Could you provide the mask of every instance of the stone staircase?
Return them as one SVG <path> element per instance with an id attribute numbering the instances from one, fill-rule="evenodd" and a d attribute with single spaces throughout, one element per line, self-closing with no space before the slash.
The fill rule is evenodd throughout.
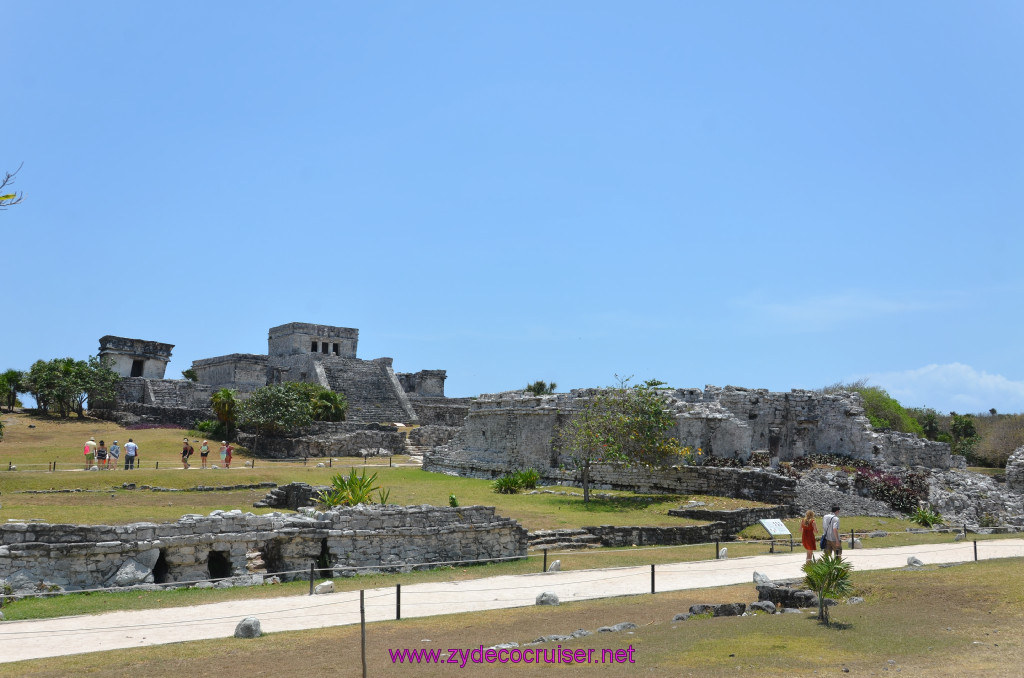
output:
<path id="1" fill-rule="evenodd" d="M 422 465 L 424 456 L 427 451 L 431 449 L 430 447 L 426 446 L 412 445 L 407 442 L 405 446 L 406 453 L 410 455 L 410 463 Z"/>
<path id="2" fill-rule="evenodd" d="M 558 529 L 554 530 L 541 530 L 528 533 L 528 550 L 536 551 L 545 549 L 554 550 L 577 550 L 598 548 L 602 545 L 599 537 L 581 529 Z"/>

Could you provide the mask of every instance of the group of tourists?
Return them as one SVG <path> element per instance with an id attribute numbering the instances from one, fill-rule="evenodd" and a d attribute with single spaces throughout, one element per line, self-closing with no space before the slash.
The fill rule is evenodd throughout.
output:
<path id="1" fill-rule="evenodd" d="M 91 437 L 84 445 L 84 456 L 85 470 L 89 470 L 94 466 L 100 469 L 109 469 L 117 467 L 122 451 L 118 441 L 114 440 L 108 449 L 104 440 L 97 442 Z M 125 470 L 134 469 L 138 454 L 138 446 L 130 437 L 123 450 L 125 456 L 124 465 Z"/>
<path id="2" fill-rule="evenodd" d="M 840 521 L 838 515 L 841 508 L 837 505 L 832 505 L 830 513 L 825 514 L 822 519 L 823 532 L 819 543 L 814 511 L 809 509 L 801 520 L 801 541 L 807 553 L 806 561 L 811 563 L 815 549 L 820 547 L 824 554 L 842 555 L 842 546 L 840 532 Z"/>
<path id="3" fill-rule="evenodd" d="M 91 436 L 86 442 L 84 448 L 84 469 L 88 471 L 95 467 L 101 470 L 117 469 L 123 450 L 124 458 L 124 470 L 130 470 L 134 469 L 139 456 L 139 447 L 130 437 L 123 449 L 116 440 L 108 447 L 103 439 L 97 443 Z M 190 468 L 189 459 L 195 451 L 188 438 L 184 438 L 181 456 L 184 469 Z M 225 468 L 229 468 L 232 458 L 233 448 L 227 441 L 223 441 L 220 450 L 220 455 Z M 203 440 L 199 450 L 201 461 L 201 468 L 208 468 L 207 463 L 209 452 L 209 446 L 207 441 Z"/>
<path id="4" fill-rule="evenodd" d="M 195 449 L 186 436 L 183 441 L 183 445 L 181 453 L 182 464 L 184 469 L 192 468 L 188 460 L 195 454 Z M 225 468 L 230 468 L 230 464 L 232 459 L 233 447 L 226 441 L 222 441 L 222 445 L 220 449 L 220 456 Z M 203 440 L 199 449 L 201 460 L 201 468 L 207 468 L 208 456 L 210 451 L 208 441 Z"/>

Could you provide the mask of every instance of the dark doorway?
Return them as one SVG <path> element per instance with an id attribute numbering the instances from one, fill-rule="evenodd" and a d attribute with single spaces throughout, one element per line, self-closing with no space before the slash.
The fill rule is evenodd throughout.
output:
<path id="1" fill-rule="evenodd" d="M 160 550 L 158 558 L 153 568 L 153 573 L 154 583 L 161 584 L 166 583 L 168 580 L 169 567 L 167 563 L 165 551 L 164 550 Z"/>
<path id="2" fill-rule="evenodd" d="M 327 538 L 321 540 L 321 551 L 317 560 L 318 576 L 321 577 L 332 577 L 333 575 L 330 550 L 327 543 Z"/>
<path id="3" fill-rule="evenodd" d="M 135 359 L 132 363 L 131 372 L 130 377 L 143 377 L 144 363 L 145 361 L 141 359 Z"/>
<path id="4" fill-rule="evenodd" d="M 281 573 L 286 571 L 285 562 L 282 553 L 282 540 L 272 540 L 266 544 L 261 551 L 265 566 L 266 571 L 268 575 Z"/>
<path id="5" fill-rule="evenodd" d="M 211 579 L 218 579 L 230 577 L 232 573 L 232 567 L 230 561 L 224 552 L 214 551 L 210 551 L 208 557 L 208 571 Z"/>

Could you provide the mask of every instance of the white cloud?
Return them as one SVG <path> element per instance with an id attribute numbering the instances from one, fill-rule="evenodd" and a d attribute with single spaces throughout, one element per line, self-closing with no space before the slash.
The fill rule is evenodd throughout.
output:
<path id="1" fill-rule="evenodd" d="M 782 301 L 771 301 L 748 299 L 738 303 L 753 310 L 760 322 L 767 322 L 774 326 L 795 331 L 821 331 L 856 322 L 878 319 L 889 316 L 933 310 L 937 305 L 932 302 L 881 297 L 869 293 L 846 292 Z M 947 301 L 943 308 L 950 307 Z"/>
<path id="2" fill-rule="evenodd" d="M 1001 375 L 988 373 L 960 363 L 943 364 L 932 364 L 916 369 L 867 375 L 870 383 L 882 387 L 905 406 L 930 406 L 941 412 L 955 411 L 963 413 L 987 412 L 992 407 L 1003 413 L 1024 412 L 1024 381 L 1013 381 Z"/>

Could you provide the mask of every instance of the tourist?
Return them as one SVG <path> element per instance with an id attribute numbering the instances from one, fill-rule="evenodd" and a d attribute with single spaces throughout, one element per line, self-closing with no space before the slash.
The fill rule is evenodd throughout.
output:
<path id="1" fill-rule="evenodd" d="M 138 455 L 138 446 L 134 443 L 132 437 L 124 447 L 125 453 L 125 459 L 124 470 L 135 469 L 135 462 Z"/>
<path id="2" fill-rule="evenodd" d="M 118 441 L 114 440 L 109 450 L 108 463 L 108 469 L 112 466 L 115 470 L 119 464 L 120 449 Z"/>
<path id="3" fill-rule="evenodd" d="M 96 450 L 96 463 L 98 468 L 106 468 L 108 461 L 108 452 L 104 441 L 100 440 Z"/>
<path id="4" fill-rule="evenodd" d="M 831 553 L 837 555 L 842 555 L 842 546 L 840 532 L 840 520 L 838 514 L 841 508 L 837 505 L 831 506 L 831 513 L 826 514 L 823 518 L 823 535 L 824 545 L 822 550 L 826 555 Z"/>
<path id="5" fill-rule="evenodd" d="M 226 441 L 224 441 L 224 450 L 223 452 L 225 464 L 226 469 L 230 468 L 230 464 L 232 459 L 233 447 Z"/>
<path id="6" fill-rule="evenodd" d="M 209 453 L 209 448 L 208 443 L 205 439 L 201 445 L 200 449 L 201 463 L 201 468 L 206 469 L 207 467 L 207 461 Z"/>
<path id="7" fill-rule="evenodd" d="M 801 529 L 801 538 L 802 544 L 806 551 L 806 562 L 811 562 L 813 559 L 813 554 L 816 547 L 817 533 L 814 510 L 808 510 L 800 523 Z"/>
<path id="8" fill-rule="evenodd" d="M 187 437 L 183 441 L 183 447 L 181 452 L 181 456 L 183 467 L 186 470 L 190 468 L 188 460 L 192 453 L 193 449 Z"/>
<path id="9" fill-rule="evenodd" d="M 97 445 L 94 439 L 91 437 L 86 442 L 84 448 L 84 457 L 85 465 L 84 470 L 89 471 L 93 465 L 95 456 L 95 452 Z"/>

